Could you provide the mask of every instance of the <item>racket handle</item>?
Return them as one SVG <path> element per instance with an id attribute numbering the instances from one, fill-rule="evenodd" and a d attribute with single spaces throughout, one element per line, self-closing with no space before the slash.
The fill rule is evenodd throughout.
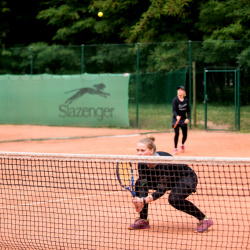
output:
<path id="1" fill-rule="evenodd" d="M 181 118 L 181 115 L 176 122 L 174 126 L 174 128 L 176 128 Z"/>
<path id="2" fill-rule="evenodd" d="M 133 196 L 134 198 L 135 196 L 135 192 L 130 190 L 130 188 L 128 187 L 125 188 L 130 191 L 131 191 L 131 192 Z"/>

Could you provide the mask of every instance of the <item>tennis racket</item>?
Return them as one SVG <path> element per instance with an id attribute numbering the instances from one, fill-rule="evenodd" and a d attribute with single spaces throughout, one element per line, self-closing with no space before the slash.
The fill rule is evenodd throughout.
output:
<path id="1" fill-rule="evenodd" d="M 127 190 L 131 193 L 134 198 L 135 196 L 134 185 L 134 181 L 132 164 L 129 162 L 118 162 L 116 166 L 116 170 L 117 178 L 121 186 Z"/>
<path id="2" fill-rule="evenodd" d="M 174 126 L 174 128 L 176 128 L 181 118 L 181 117 L 180 115 L 176 122 Z"/>

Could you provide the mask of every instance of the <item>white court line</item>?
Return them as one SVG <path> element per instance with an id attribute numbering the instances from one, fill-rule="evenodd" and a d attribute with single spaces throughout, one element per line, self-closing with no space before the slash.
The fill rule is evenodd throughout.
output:
<path id="1" fill-rule="evenodd" d="M 246 186 L 231 185 L 226 186 L 224 185 L 219 185 L 203 184 L 199 184 L 197 185 L 203 186 L 218 187 L 227 189 L 231 188 L 229 189 L 236 189 L 245 190 L 249 190 L 250 192 L 249 188 L 245 187 Z M 220 189 L 216 188 L 218 189 L 216 190 L 222 190 Z"/>
<path id="2" fill-rule="evenodd" d="M 13 208 L 25 206 L 30 206 L 42 204 L 52 203 L 59 202 L 63 202 L 68 200 L 81 199 L 91 197 L 101 196 L 110 194 L 114 195 L 114 193 L 118 193 L 117 194 L 124 192 L 125 191 L 114 191 L 112 192 L 99 194 L 93 195 L 88 195 L 76 197 L 73 197 L 64 199 L 54 200 L 41 202 L 27 203 L 28 204 L 13 205 L 9 206 L 1 207 L 0 208 L 1 209 Z"/>
<path id="3" fill-rule="evenodd" d="M 62 202 L 70 200 L 78 199 L 82 199 L 91 197 L 95 197 L 104 195 L 108 195 L 112 194 L 112 195 L 116 194 L 121 195 L 119 194 L 124 193 L 125 189 L 124 191 L 114 191 L 106 193 L 91 195 L 87 195 L 76 197 L 67 198 L 63 199 L 54 200 L 41 202 L 37 202 L 24 204 L 7 206 L 3 207 L 0 207 L 0 209 L 14 208 L 18 207 L 27 206 L 33 206 L 41 204 L 46 204 L 51 203 Z M 220 191 L 222 188 L 229 189 L 227 190 L 232 189 L 249 190 L 249 188 L 242 186 L 232 185 L 228 186 L 222 185 L 201 184 L 198 185 L 203 186 L 207 186 L 215 188 Z M 99 178 L 101 177 L 95 176 L 91 177 L 94 178 Z M 219 189 L 218 188 L 219 186 L 221 188 Z"/>

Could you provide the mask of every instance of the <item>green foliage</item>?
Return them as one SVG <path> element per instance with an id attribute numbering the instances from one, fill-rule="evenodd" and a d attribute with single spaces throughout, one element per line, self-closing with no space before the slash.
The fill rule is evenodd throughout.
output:
<path id="1" fill-rule="evenodd" d="M 226 1 L 210 0 L 203 3 L 200 8 L 199 22 L 195 25 L 204 33 L 204 42 L 203 46 L 204 50 L 203 55 L 205 63 L 209 65 L 220 65 L 218 66 L 226 65 L 238 67 L 246 71 L 249 70 L 249 46 L 244 41 L 240 42 L 239 40 L 245 40 L 250 39 L 250 2 L 247 0 L 234 0 Z"/>
<path id="2" fill-rule="evenodd" d="M 53 46 L 49 46 L 45 43 L 35 43 L 37 44 L 32 44 L 28 47 L 24 48 L 18 48 L 8 49 L 2 50 L 0 57 L 0 73 L 5 74 L 30 74 L 32 66 L 33 74 L 41 74 L 45 73 L 54 74 L 81 74 L 81 69 L 80 48 L 71 47 Z"/>
<path id="3" fill-rule="evenodd" d="M 86 45 L 84 48 L 85 58 L 85 66 L 88 73 L 113 73 L 136 72 L 136 51 L 133 44 L 131 45 L 124 44 L 122 45 L 117 45 L 113 44 L 113 45 L 94 46 L 94 45 L 90 46 Z"/>
<path id="4" fill-rule="evenodd" d="M 7 1 L 0 1 L 0 31 L 1 29 L 0 38 L 0 47 L 5 47 L 4 40 L 6 37 L 8 33 L 8 29 L 6 28 L 7 26 L 7 21 L 5 19 L 6 13 L 7 15 L 10 11 L 10 9 L 7 4 Z"/>
<path id="5" fill-rule="evenodd" d="M 77 51 L 76 49 L 75 51 L 74 47 L 72 48 L 56 46 L 45 47 L 47 48 L 37 47 L 33 47 L 34 61 L 34 71 L 37 75 L 39 73 L 58 74 L 80 74 L 81 70 L 81 64 L 79 47 Z"/>
<path id="6" fill-rule="evenodd" d="M 226 1 L 210 0 L 201 5 L 200 16 L 200 21 L 198 24 L 199 29 L 204 33 L 204 38 L 211 40 L 245 40 L 250 39 L 250 2 L 247 0 L 234 0 Z"/>
<path id="7" fill-rule="evenodd" d="M 188 60 L 189 56 L 188 55 L 188 43 L 165 43 L 158 45 L 153 49 L 148 58 L 148 68 L 151 72 L 162 71 L 168 72 L 169 71 L 181 68 L 187 67 L 189 63 Z"/>
<path id="8" fill-rule="evenodd" d="M 238 61 L 238 63 L 241 67 L 242 69 L 246 70 L 248 69 L 249 71 L 250 65 L 250 46 L 244 50 L 240 53 L 239 53 L 237 57 Z"/>
<path id="9" fill-rule="evenodd" d="M 185 12 L 185 8 L 191 0 L 180 0 L 176 1 L 168 0 L 169 1 L 161 0 L 152 0 L 151 4 L 147 10 L 142 14 L 140 19 L 136 23 L 132 25 L 130 33 L 126 40 L 128 42 L 134 42 L 138 40 L 142 42 L 157 41 L 157 39 L 166 33 L 171 33 L 172 38 L 175 38 L 176 34 L 179 35 L 184 27 L 184 24 L 182 27 L 178 26 L 181 20 L 186 18 L 188 12 Z M 187 39 L 184 33 L 183 36 L 179 36 L 180 40 Z M 161 39 L 160 41 L 165 41 Z"/>

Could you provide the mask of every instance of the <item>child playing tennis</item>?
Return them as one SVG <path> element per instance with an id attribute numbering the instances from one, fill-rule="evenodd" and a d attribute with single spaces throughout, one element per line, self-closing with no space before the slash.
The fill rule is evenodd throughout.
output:
<path id="1" fill-rule="evenodd" d="M 184 145 L 184 144 L 187 138 L 187 131 L 188 129 L 187 124 L 189 123 L 190 115 L 190 109 L 188 99 L 184 96 L 186 95 L 186 91 L 184 86 L 179 86 L 177 89 L 177 97 L 174 98 L 172 102 L 172 108 L 173 112 L 172 125 L 174 128 L 175 133 L 174 140 L 174 147 L 175 145 L 174 151 L 174 155 L 178 154 L 178 150 L 177 148 L 179 136 L 179 128 L 181 128 L 182 132 L 182 137 L 181 152 L 185 152 Z M 181 121 L 179 121 L 177 126 L 175 128 L 174 126 L 177 121 L 179 117 Z"/>
<path id="2" fill-rule="evenodd" d="M 195 192 L 198 181 L 196 173 L 186 164 L 149 164 L 139 163 L 138 165 L 139 177 L 136 182 L 135 185 L 136 198 L 133 199 L 133 203 L 136 209 L 136 212 L 139 212 L 140 216 L 136 221 L 127 228 L 132 230 L 149 228 L 148 213 L 148 203 L 152 202 L 163 196 L 168 190 L 171 190 L 168 199 L 170 205 L 179 210 L 193 216 L 199 220 L 198 227 L 193 231 L 196 233 L 202 233 L 207 232 L 209 227 L 213 225 L 213 221 L 202 213 L 195 205 L 186 199 L 191 194 Z M 152 156 L 156 155 L 163 156 L 171 156 L 170 154 L 160 151 L 156 152 L 155 140 L 154 136 L 140 140 L 137 144 L 137 155 Z M 148 196 L 149 189 L 155 190 L 155 192 Z"/>

